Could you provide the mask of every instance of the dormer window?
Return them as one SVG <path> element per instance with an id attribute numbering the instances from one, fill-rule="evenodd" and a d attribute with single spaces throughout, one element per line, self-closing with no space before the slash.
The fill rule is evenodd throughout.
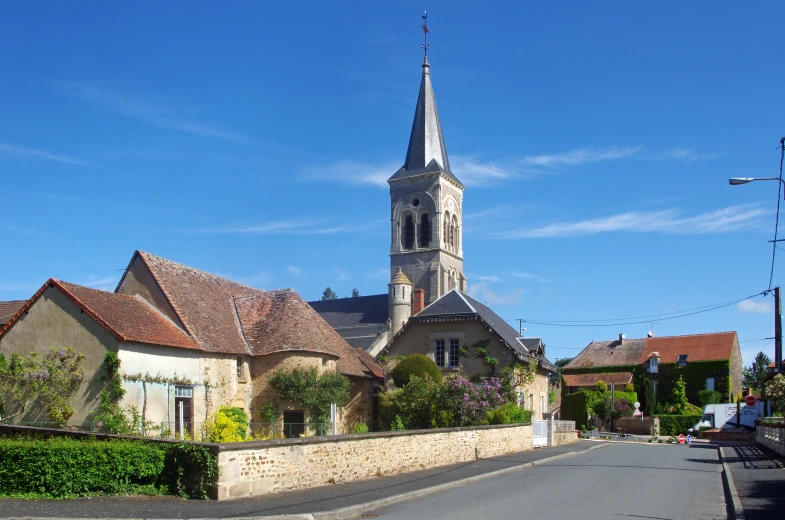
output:
<path id="1" fill-rule="evenodd" d="M 678 358 L 677 364 L 681 367 L 685 367 L 687 365 L 687 361 L 688 355 L 686 354 L 680 354 Z"/>
<path id="2" fill-rule="evenodd" d="M 653 374 L 658 373 L 659 359 L 660 358 L 654 357 L 653 357 L 649 359 L 649 372 Z"/>

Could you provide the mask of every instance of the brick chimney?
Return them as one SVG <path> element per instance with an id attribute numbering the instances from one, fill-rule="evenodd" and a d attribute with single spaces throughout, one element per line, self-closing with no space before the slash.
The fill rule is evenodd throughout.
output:
<path id="1" fill-rule="evenodd" d="M 418 288 L 413 291 L 413 299 L 412 316 L 417 314 L 424 309 L 425 291 Z"/>

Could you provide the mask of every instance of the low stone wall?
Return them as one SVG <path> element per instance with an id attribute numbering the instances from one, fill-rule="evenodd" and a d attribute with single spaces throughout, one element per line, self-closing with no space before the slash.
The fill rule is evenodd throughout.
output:
<path id="1" fill-rule="evenodd" d="M 639 418 L 628 417 L 630 418 L 620 418 L 615 420 L 614 424 L 616 428 L 622 427 L 625 432 L 634 434 L 647 435 L 659 435 L 660 427 L 660 422 L 659 418 L 653 417 L 647 417 L 642 420 Z"/>
<path id="2" fill-rule="evenodd" d="M 781 427 L 769 427 L 761 425 L 758 425 L 756 429 L 756 441 L 766 447 L 781 455 L 785 455 L 785 428 Z"/>
<path id="3" fill-rule="evenodd" d="M 319 486 L 447 465 L 530 450 L 532 446 L 533 429 L 532 425 L 498 425 L 432 430 L 421 430 L 253 442 L 220 445 L 218 458 L 220 471 L 217 493 L 218 500 L 238 497 L 264 495 L 281 491 Z M 558 432 L 560 444 L 577 440 L 576 432 Z"/>
<path id="4" fill-rule="evenodd" d="M 553 444 L 557 446 L 565 444 L 570 444 L 578 441 L 580 437 L 579 438 L 579 433 L 576 429 L 572 431 L 555 431 L 553 434 L 554 440 Z"/>

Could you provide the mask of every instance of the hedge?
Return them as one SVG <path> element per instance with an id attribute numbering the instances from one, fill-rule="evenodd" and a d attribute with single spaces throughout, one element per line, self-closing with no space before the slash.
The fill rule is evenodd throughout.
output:
<path id="1" fill-rule="evenodd" d="M 442 378 L 441 370 L 435 361 L 424 355 L 420 354 L 411 354 L 402 360 L 393 368 L 391 373 L 394 383 L 397 388 L 401 388 L 407 384 L 412 376 L 424 377 L 425 373 L 429 375 L 433 381 L 440 385 Z"/>
<path id="2" fill-rule="evenodd" d="M 208 498 L 209 491 L 215 486 L 218 474 L 217 459 L 210 449 L 204 446 L 182 443 L 159 443 L 130 440 L 107 440 L 58 438 L 36 439 L 18 437 L 0 439 L 0 496 L 30 496 L 54 498 L 117 494 L 170 494 L 194 498 Z"/>
<path id="3" fill-rule="evenodd" d="M 664 435 L 673 436 L 681 434 L 687 434 L 689 429 L 699 422 L 702 418 L 702 415 L 658 415 L 656 416 L 660 421 L 660 435 Z"/>
<path id="4" fill-rule="evenodd" d="M 588 394 L 585 392 L 575 392 L 577 393 L 568 394 L 562 397 L 561 408 L 561 419 L 571 421 L 575 421 L 577 426 L 585 425 L 587 420 L 588 412 Z"/>

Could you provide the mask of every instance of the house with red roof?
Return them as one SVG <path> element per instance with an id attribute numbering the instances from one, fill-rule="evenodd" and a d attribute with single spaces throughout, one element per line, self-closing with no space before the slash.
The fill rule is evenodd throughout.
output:
<path id="1" fill-rule="evenodd" d="M 347 431 L 357 420 L 373 424 L 373 395 L 384 376 L 382 367 L 364 350 L 353 348 L 292 289 L 264 291 L 142 251 L 135 252 L 114 292 L 102 291 L 50 278 L 28 301 L 24 302 L 0 329 L 0 352 L 7 356 L 68 346 L 83 354 L 84 380 L 74 399 L 74 412 L 67 425 L 89 427 L 100 403 L 99 395 L 106 384 L 105 354 L 116 352 L 125 391 L 120 406 L 133 406 L 144 414 L 144 419 L 155 424 L 164 423 L 175 431 L 197 432 L 221 405 L 242 407 L 254 423 L 268 420 L 260 415 L 261 407 L 274 402 L 278 411 L 276 421 L 283 431 L 302 432 L 310 417 L 300 404 L 281 400 L 268 382 L 270 376 L 282 368 L 315 367 L 319 372 L 336 371 L 351 379 L 351 402 L 339 413 L 339 431 Z M 46 421 L 46 410 L 32 409 L 16 421 Z"/>
<path id="2" fill-rule="evenodd" d="M 703 390 L 712 390 L 720 393 L 722 402 L 728 402 L 741 394 L 742 378 L 742 362 L 737 332 L 728 332 L 696 334 L 692 335 L 628 339 L 621 333 L 618 340 L 602 341 L 592 341 L 563 369 L 563 382 L 565 393 L 572 393 L 583 388 L 592 388 L 597 381 L 602 380 L 609 384 L 613 382 L 617 385 L 628 382 L 633 382 L 640 397 L 643 378 L 651 380 L 658 402 L 666 400 L 674 382 L 680 375 L 686 384 L 687 398 L 694 404 L 699 404 L 698 393 Z"/>

